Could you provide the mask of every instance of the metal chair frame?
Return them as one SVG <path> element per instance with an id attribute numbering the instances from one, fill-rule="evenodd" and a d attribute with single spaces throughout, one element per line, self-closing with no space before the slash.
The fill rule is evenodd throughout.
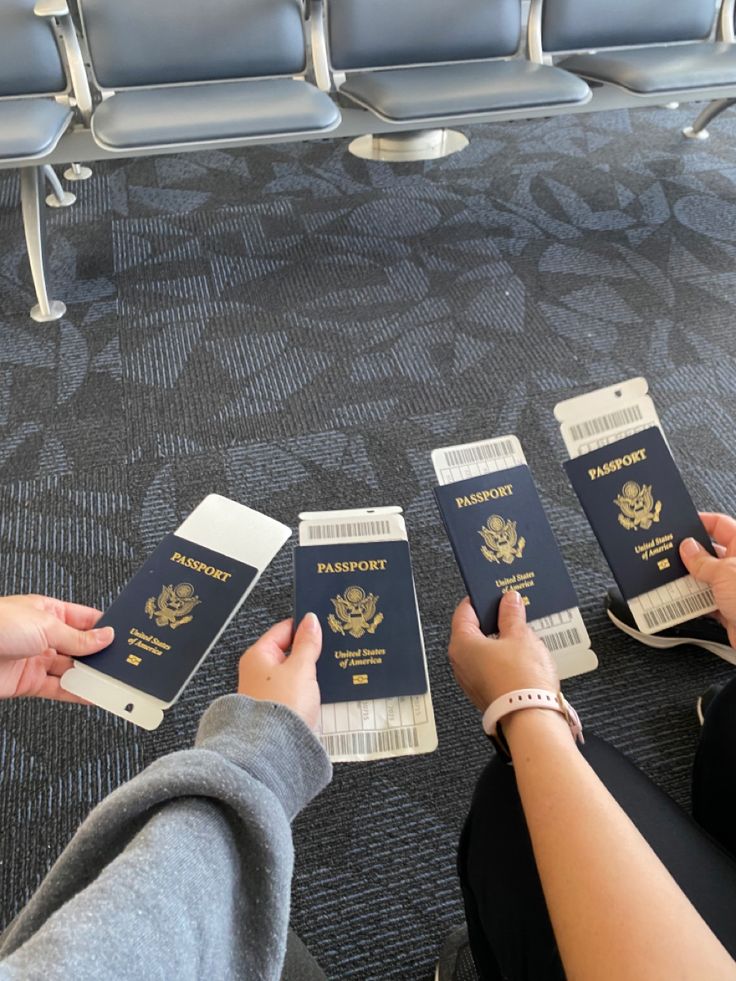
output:
<path id="1" fill-rule="evenodd" d="M 67 311 L 63 302 L 49 299 L 47 283 L 48 260 L 46 214 L 44 203 L 46 184 L 50 184 L 51 192 L 45 200 L 51 207 L 66 207 L 74 203 L 77 197 L 65 191 L 48 161 L 63 137 L 61 132 L 53 146 L 43 152 L 25 157 L 8 158 L 0 162 L 2 168 L 20 169 L 21 207 L 28 255 L 37 301 L 31 311 L 31 317 L 38 322 L 49 322 L 59 319 Z M 52 25 L 65 77 L 65 88 L 60 91 L 3 97 L 0 102 L 49 98 L 69 107 L 72 113 L 78 113 L 84 123 L 88 123 L 91 110 L 91 99 L 83 61 L 74 54 L 78 48 L 75 29 L 65 3 L 54 0 L 39 0 L 34 9 L 34 15 L 46 20 Z M 73 125 L 74 119 L 72 115 L 67 128 Z"/>
<path id="2" fill-rule="evenodd" d="M 93 87 L 103 99 L 112 94 L 99 86 L 93 72 L 87 74 L 84 36 L 78 37 L 66 0 L 38 0 L 34 13 L 54 23 L 67 78 L 67 90 L 49 95 L 67 103 L 77 116 L 54 148 L 40 158 L 0 161 L 0 170 L 20 168 L 24 223 L 33 277 L 39 302 L 32 315 L 40 320 L 56 319 L 64 313 L 64 305 L 49 300 L 46 288 L 47 258 L 43 191 L 47 179 L 58 197 L 58 181 L 49 168 L 55 164 L 72 164 L 71 174 L 81 169 L 77 161 L 116 159 L 126 155 L 155 156 L 183 150 L 197 150 L 217 146 L 223 148 L 294 142 L 323 138 L 326 132 L 336 139 L 351 137 L 372 138 L 403 135 L 409 140 L 429 124 L 440 129 L 462 122 L 465 127 L 484 122 L 524 119 L 662 105 L 664 94 L 638 95 L 613 84 L 593 83 L 591 98 L 585 103 L 562 106 L 541 106 L 396 123 L 358 105 L 340 106 L 341 119 L 332 131 L 280 134 L 179 145 L 166 144 L 117 152 L 95 141 L 91 123 L 93 116 Z M 330 61 L 327 3 L 323 0 L 302 0 L 306 55 L 303 74 L 280 76 L 311 81 L 322 91 L 337 96 L 349 73 L 336 71 Z M 544 0 L 532 0 L 527 31 L 515 55 L 489 59 L 473 59 L 468 62 L 501 61 L 524 57 L 541 64 L 553 64 L 557 57 L 571 52 L 545 52 L 542 46 L 542 13 Z M 666 93 L 664 98 L 684 102 L 706 100 L 711 102 L 694 126 L 702 135 L 706 123 L 736 101 L 736 85 L 724 93 L 723 86 Z M 715 17 L 712 36 L 735 44 L 734 13 L 736 0 L 724 0 Z M 458 64 L 464 62 L 442 62 L 429 64 Z"/>
<path id="3" fill-rule="evenodd" d="M 712 100 L 701 112 L 692 125 L 683 129 L 683 135 L 690 139 L 705 140 L 709 138 L 708 125 L 718 116 L 736 103 L 735 97 Z M 736 0 L 725 0 L 722 4 L 718 19 L 717 39 L 731 44 L 736 42 L 736 26 L 734 20 L 736 13 Z"/>

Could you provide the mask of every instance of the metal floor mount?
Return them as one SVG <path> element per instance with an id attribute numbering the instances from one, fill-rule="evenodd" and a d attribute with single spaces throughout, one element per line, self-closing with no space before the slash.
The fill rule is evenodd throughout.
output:
<path id="1" fill-rule="evenodd" d="M 368 160 L 399 163 L 431 160 L 443 158 L 459 152 L 469 145 L 469 140 L 463 133 L 450 129 L 435 129 L 431 130 L 386 134 L 364 135 L 352 141 L 348 148 L 354 156 Z"/>

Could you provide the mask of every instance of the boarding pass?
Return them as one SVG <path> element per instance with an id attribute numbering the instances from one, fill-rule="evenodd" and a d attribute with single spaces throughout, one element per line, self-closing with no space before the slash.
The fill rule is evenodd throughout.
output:
<path id="1" fill-rule="evenodd" d="M 430 753 L 437 749 L 438 741 L 428 676 L 426 693 L 419 695 L 322 704 L 319 738 L 330 759 L 336 763 L 365 761 Z M 299 546 L 326 546 L 346 543 L 406 541 L 407 535 L 405 523 L 399 506 L 326 512 L 307 512 L 300 514 Z M 426 675 L 426 654 L 423 650 Z"/>
<path id="2" fill-rule="evenodd" d="M 444 486 L 526 465 L 527 461 L 519 440 L 514 434 L 501 437 L 437 449 L 432 452 L 432 459 L 439 485 Z M 545 644 L 555 659 L 561 679 L 595 670 L 598 664 L 596 656 L 590 649 L 590 639 L 579 609 L 575 606 L 529 622 L 530 626 Z"/>
<path id="3" fill-rule="evenodd" d="M 639 377 L 561 402 L 554 409 L 570 459 L 575 459 L 594 450 L 655 426 L 662 429 L 654 403 L 648 392 L 648 384 L 645 378 Z M 688 575 L 628 600 L 628 604 L 638 628 L 645 634 L 652 634 L 716 610 L 713 594 L 709 586 Z"/>

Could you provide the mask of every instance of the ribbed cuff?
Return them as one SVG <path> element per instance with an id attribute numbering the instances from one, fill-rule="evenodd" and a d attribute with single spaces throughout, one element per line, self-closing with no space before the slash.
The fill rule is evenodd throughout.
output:
<path id="1" fill-rule="evenodd" d="M 226 695 L 214 701 L 202 716 L 195 741 L 195 747 L 218 752 L 268 787 L 280 800 L 290 821 L 332 780 L 332 766 L 322 746 L 304 721 L 291 710 L 280 704 L 252 699 L 242 695 Z"/>

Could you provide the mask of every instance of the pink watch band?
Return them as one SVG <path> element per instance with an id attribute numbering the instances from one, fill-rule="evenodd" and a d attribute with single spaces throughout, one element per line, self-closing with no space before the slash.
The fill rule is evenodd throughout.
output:
<path id="1" fill-rule="evenodd" d="M 500 720 L 507 715 L 516 711 L 528 708 L 543 708 L 559 712 L 565 716 L 575 740 L 583 744 L 583 727 L 575 710 L 560 692 L 556 693 L 541 689 L 523 689 L 510 692 L 498 698 L 488 707 L 483 716 L 483 727 L 485 734 L 494 739 L 498 738 L 497 726 Z"/>

